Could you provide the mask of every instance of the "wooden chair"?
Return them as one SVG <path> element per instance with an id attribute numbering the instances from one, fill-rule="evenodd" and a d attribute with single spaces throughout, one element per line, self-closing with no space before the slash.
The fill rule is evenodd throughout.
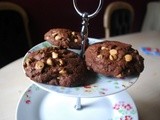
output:
<path id="1" fill-rule="evenodd" d="M 147 5 L 147 9 L 146 14 L 144 18 L 144 21 L 143 22 L 141 31 L 143 32 L 150 31 L 160 31 L 160 13 L 159 15 L 160 7 L 160 2 L 149 2 Z"/>
<path id="2" fill-rule="evenodd" d="M 134 10 L 132 6 L 128 3 L 120 1 L 115 1 L 117 2 L 113 2 L 109 4 L 106 8 L 104 15 L 103 24 L 105 31 L 105 37 L 107 38 L 113 36 L 125 34 L 131 32 L 131 30 L 134 18 Z"/>
<path id="3" fill-rule="evenodd" d="M 29 23 L 28 17 L 26 13 L 23 8 L 16 4 L 8 2 L 2 2 L 1 0 L 0 5 L 0 46 L 1 44 L 0 51 L 0 68 L 5 65 L 20 57 L 24 56 L 25 53 L 32 47 L 32 43 L 28 26 L 28 21 Z"/>

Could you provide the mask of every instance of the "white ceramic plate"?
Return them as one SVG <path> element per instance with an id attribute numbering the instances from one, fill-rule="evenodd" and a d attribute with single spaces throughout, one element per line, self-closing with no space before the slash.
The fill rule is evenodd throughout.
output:
<path id="1" fill-rule="evenodd" d="M 90 98 L 82 98 L 81 101 L 82 105 L 82 109 L 77 111 L 74 107 L 74 106 L 76 102 L 76 98 L 72 97 L 68 97 L 55 93 L 50 93 L 41 89 L 35 85 L 31 85 L 25 92 L 21 98 L 18 104 L 17 110 L 16 117 L 17 120 L 138 120 L 138 115 L 136 107 L 132 99 L 126 91 L 121 92 L 117 94 L 111 95 L 106 97 Z"/>
<path id="2" fill-rule="evenodd" d="M 138 77 L 138 76 L 127 77 L 124 79 L 120 79 L 108 77 L 98 74 L 97 75 L 89 77 L 90 80 L 87 81 L 93 81 L 93 83 L 89 85 L 85 86 L 77 87 L 65 87 L 49 85 L 35 82 L 31 80 L 31 81 L 39 87 L 47 91 L 52 92 L 57 92 L 68 96 L 83 97 L 94 97 L 105 96 L 117 93 L 122 91 L 128 88 L 133 85 L 136 81 Z M 47 42 L 43 42 L 32 48 L 29 52 L 41 49 L 45 47 L 48 47 L 52 45 L 50 43 L 46 41 Z M 103 40 L 101 40 L 90 38 L 89 40 L 89 44 L 92 44 L 97 42 L 101 42 Z M 81 51 L 73 49 L 71 50 L 78 53 Z M 24 62 L 27 57 L 28 53 L 27 53 L 24 58 Z"/>

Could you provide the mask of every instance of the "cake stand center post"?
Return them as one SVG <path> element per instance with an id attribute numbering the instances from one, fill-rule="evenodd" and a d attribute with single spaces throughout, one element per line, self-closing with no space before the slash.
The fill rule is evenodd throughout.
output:
<path id="1" fill-rule="evenodd" d="M 77 110 L 81 110 L 82 108 L 81 103 L 81 99 L 82 98 L 78 97 L 76 102 L 75 109 Z"/>
<path id="2" fill-rule="evenodd" d="M 89 19 L 90 19 L 94 17 L 98 14 L 102 7 L 103 1 L 104 0 L 99 0 L 99 4 L 95 12 L 91 13 L 93 14 L 88 14 L 87 12 L 83 12 L 83 13 L 79 10 L 77 4 L 77 0 L 73 0 L 73 5 L 76 11 L 82 18 L 82 22 L 81 35 L 82 41 L 81 46 L 81 50 L 80 54 L 82 58 L 84 58 L 84 54 L 88 43 L 88 31 Z M 82 109 L 81 103 L 81 99 L 82 98 L 78 97 L 76 102 L 75 109 L 78 110 Z"/>
<path id="3" fill-rule="evenodd" d="M 96 10 L 96 11 L 91 14 L 86 13 L 88 12 L 83 12 L 83 13 L 79 10 L 77 4 L 77 0 L 73 0 L 73 5 L 76 11 L 82 18 L 82 22 L 81 35 L 82 41 L 81 46 L 81 50 L 80 54 L 82 58 L 84 57 L 84 53 L 86 48 L 87 48 L 88 40 L 88 31 L 89 19 L 90 19 L 96 16 L 99 12 L 102 7 L 103 0 L 99 0 L 99 4 Z"/>
<path id="4" fill-rule="evenodd" d="M 84 53 L 87 45 L 88 43 L 88 27 L 89 23 L 87 22 L 89 21 L 88 12 L 87 14 L 86 12 L 82 14 L 82 22 L 81 35 L 82 40 L 81 47 L 81 53 L 80 54 L 82 58 L 84 57 Z"/>

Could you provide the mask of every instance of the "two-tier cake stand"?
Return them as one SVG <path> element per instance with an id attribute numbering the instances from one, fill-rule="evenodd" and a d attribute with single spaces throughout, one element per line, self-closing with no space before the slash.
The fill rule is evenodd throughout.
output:
<path id="1" fill-rule="evenodd" d="M 76 87 L 66 87 L 56 86 L 39 83 L 32 81 L 33 85 L 26 89 L 26 90 L 20 99 L 17 108 L 16 119 L 19 120 L 90 120 L 138 120 L 138 113 L 135 105 L 133 100 L 125 90 L 133 85 L 137 80 L 139 76 L 133 76 L 122 79 L 108 77 L 98 74 L 92 74 L 87 78 L 90 84 L 86 86 Z M 73 0 L 73 4 L 76 10 L 81 17 L 82 15 L 82 21 L 83 19 L 82 25 L 81 34 L 83 41 L 81 50 L 71 50 L 78 53 L 83 57 L 85 49 L 85 45 L 88 41 L 90 45 L 97 42 L 101 42 L 102 40 L 95 39 L 91 38 L 88 38 L 88 23 L 89 19 L 94 17 L 99 11 L 102 5 L 102 0 L 100 0 L 97 10 L 92 14 L 89 15 L 87 12 L 81 13 L 77 7 L 76 1 Z M 28 51 L 35 51 L 46 47 L 53 46 L 46 41 L 39 44 L 34 47 Z M 29 54 L 25 54 L 24 61 L 26 57 Z"/>

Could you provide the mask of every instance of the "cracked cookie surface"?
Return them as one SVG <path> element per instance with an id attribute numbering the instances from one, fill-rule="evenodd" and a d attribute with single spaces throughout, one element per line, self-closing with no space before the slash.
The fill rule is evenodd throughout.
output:
<path id="1" fill-rule="evenodd" d="M 32 52 L 28 53 L 28 55 L 23 65 L 27 76 L 32 80 L 37 82 L 42 83 L 54 85 L 69 87 L 72 87 L 84 85 L 85 81 L 86 67 L 84 61 L 80 58 L 78 54 L 73 52 L 66 49 L 61 49 L 57 47 L 47 47 L 49 48 L 44 48 L 37 51 Z"/>
<path id="2" fill-rule="evenodd" d="M 92 70 L 95 72 L 109 76 L 120 78 L 123 78 L 130 75 L 134 75 L 139 74 L 143 71 L 144 67 L 144 63 L 143 62 L 144 60 L 142 56 L 140 55 L 139 54 L 137 50 L 133 49 L 131 45 L 129 44 L 122 43 L 117 41 L 104 41 L 106 42 L 102 42 L 94 44 L 89 46 L 85 52 L 85 58 L 86 64 L 88 69 Z"/>
<path id="3" fill-rule="evenodd" d="M 81 48 L 81 44 L 82 40 L 79 32 L 76 32 L 69 29 L 60 28 L 56 28 L 54 29 L 50 29 L 46 34 L 45 32 L 44 39 L 52 44 L 60 47 L 63 48 L 79 49 Z"/>

